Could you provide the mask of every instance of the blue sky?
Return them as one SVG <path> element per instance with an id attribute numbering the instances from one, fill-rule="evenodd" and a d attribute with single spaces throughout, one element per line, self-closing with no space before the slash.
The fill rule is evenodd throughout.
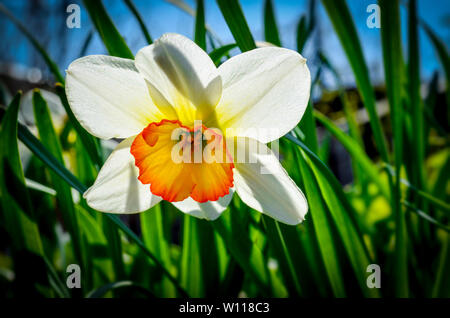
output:
<path id="1" fill-rule="evenodd" d="M 168 2 L 161 0 L 134 0 L 154 40 L 166 32 L 180 33 L 192 38 L 194 26 L 193 18 Z M 376 0 L 349 0 L 348 3 L 360 37 L 367 63 L 371 72 L 372 81 L 378 83 L 383 81 L 382 58 L 379 29 L 369 29 L 366 25 L 368 14 L 365 10 L 369 4 L 376 3 Z M 46 22 L 54 35 L 46 44 L 52 56 L 58 53 L 60 45 L 58 33 L 67 32 L 67 54 L 60 59 L 60 68 L 65 69 L 72 60 L 78 57 L 80 47 L 92 26 L 86 12 L 82 7 L 81 18 L 81 29 L 70 29 L 54 26 L 54 14 L 68 15 L 61 7 L 61 13 L 53 11 Z M 317 19 L 322 40 L 322 50 L 332 63 L 336 65 L 345 82 L 352 85 L 353 77 L 346 58 L 325 11 L 319 1 L 318 6 Z M 308 0 L 274 0 L 275 11 L 283 45 L 289 48 L 295 49 L 296 25 L 300 16 L 307 12 Z M 136 22 L 122 0 L 104 0 L 104 5 L 134 53 L 147 44 Z M 450 43 L 450 6 L 448 0 L 418 0 L 418 13 L 436 32 L 446 43 Z M 263 40 L 263 0 L 240 0 L 243 10 L 251 30 L 256 40 Z M 205 0 L 206 21 L 224 43 L 233 43 L 233 39 L 215 1 Z M 440 66 L 433 48 L 424 33 L 420 31 L 421 77 L 427 80 Z M 17 33 L 17 37 L 22 37 L 17 46 L 11 46 L 7 59 L 17 63 L 29 65 L 28 52 L 32 49 L 23 36 Z M 25 0 L 15 1 L 2 1 L 18 18 L 23 18 Z M 105 54 L 106 50 L 97 35 L 88 48 L 87 54 Z M 313 55 L 317 45 L 317 41 L 308 41 L 303 55 L 313 63 Z M 407 20 L 406 9 L 402 7 L 402 28 L 404 39 L 403 43 L 404 53 L 407 48 Z M 55 0 L 43 1 L 48 7 L 56 7 L 60 2 Z M 5 26 L 15 34 L 16 28 L 9 23 Z M 185 0 L 191 7 L 195 7 L 195 1 Z M 31 31 L 39 38 L 39 29 Z M 4 60 L 0 52 L 0 61 Z"/>

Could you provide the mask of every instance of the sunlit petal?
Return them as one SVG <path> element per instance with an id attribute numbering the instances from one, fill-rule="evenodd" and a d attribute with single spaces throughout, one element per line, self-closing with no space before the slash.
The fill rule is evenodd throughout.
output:
<path id="1" fill-rule="evenodd" d="M 308 209 L 306 198 L 286 172 L 272 151 L 263 144 L 253 140 L 258 146 L 256 151 L 251 151 L 252 147 L 245 146 L 245 138 L 239 138 L 236 144 L 238 151 L 247 151 L 249 156 L 248 161 L 254 163 L 235 163 L 235 188 L 237 193 L 244 202 L 253 209 L 268 215 L 281 222 L 288 224 L 294 225 L 303 221 Z"/>
<path id="2" fill-rule="evenodd" d="M 139 172 L 134 163 L 134 158 L 130 152 L 130 147 L 135 137 L 134 136 L 123 140 L 111 154 L 101 169 L 95 182 L 84 194 L 84 198 L 86 199 L 89 206 L 99 211 L 111 213 L 133 213 L 145 211 L 161 201 L 160 197 L 151 194 L 149 186 L 141 183 L 138 179 Z"/>
<path id="3" fill-rule="evenodd" d="M 169 34 L 164 35 L 153 44 L 142 49 L 137 53 L 135 61 L 136 66 L 145 77 L 148 83 L 151 96 L 160 109 L 167 114 L 167 119 L 179 119 L 184 125 L 191 125 L 195 119 L 202 120 L 209 116 L 219 101 L 221 96 L 222 84 L 221 79 L 215 66 L 207 53 L 186 37 L 176 34 Z"/>
<path id="4" fill-rule="evenodd" d="M 233 190 L 230 190 L 230 194 L 220 198 L 216 201 L 209 201 L 204 203 L 200 203 L 196 201 L 191 198 L 188 198 L 182 201 L 172 203 L 176 208 L 185 213 L 196 217 L 205 219 L 210 220 L 214 220 L 218 218 L 226 209 L 230 203 L 233 195 Z"/>
<path id="5" fill-rule="evenodd" d="M 149 95 L 147 86 L 143 78 L 136 69 L 132 60 L 107 56 L 95 55 L 81 58 L 74 61 L 67 70 L 66 83 L 66 92 L 71 109 L 84 128 L 97 137 L 107 139 L 115 137 L 120 138 L 126 138 L 139 133 L 150 122 L 162 119 L 162 114 L 154 105 Z"/>
<path id="6" fill-rule="evenodd" d="M 294 51 L 282 48 L 272 47 L 266 47 L 250 51 L 236 56 L 228 60 L 219 67 L 219 71 L 222 78 L 223 86 L 222 99 L 216 110 L 216 116 L 221 128 L 232 128 L 232 131 L 227 131 L 227 136 L 233 135 L 245 137 L 251 137 L 265 143 L 278 139 L 296 126 L 299 122 L 306 108 L 310 93 L 310 74 L 304 58 Z"/>

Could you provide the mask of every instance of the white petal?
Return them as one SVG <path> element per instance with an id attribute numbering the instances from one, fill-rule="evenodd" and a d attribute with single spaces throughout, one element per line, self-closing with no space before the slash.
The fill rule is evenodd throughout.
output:
<path id="1" fill-rule="evenodd" d="M 249 51 L 231 58 L 221 65 L 218 70 L 222 78 L 223 86 L 222 99 L 216 109 L 216 115 L 221 129 L 231 128 L 235 131 L 226 131 L 227 136 L 233 136 L 251 137 L 265 143 L 275 140 L 286 134 L 298 124 L 307 106 L 310 93 L 310 74 L 304 58 L 295 51 L 276 47 L 266 47 Z"/>
<path id="2" fill-rule="evenodd" d="M 222 83 L 216 67 L 206 52 L 189 39 L 181 35 L 168 33 L 164 35 L 153 44 L 142 49 L 136 54 L 135 65 L 148 81 L 150 93 L 154 101 L 164 112 L 175 114 L 184 124 L 188 125 L 196 119 L 204 119 L 209 115 L 220 100 L 222 87 Z"/>
<path id="3" fill-rule="evenodd" d="M 130 147 L 135 137 L 133 136 L 122 141 L 111 154 L 101 169 L 95 182 L 83 195 L 89 206 L 101 212 L 116 213 L 135 213 L 145 211 L 161 201 L 160 197 L 151 194 L 149 185 L 143 185 L 137 178 L 139 174 L 139 170 L 134 163 L 134 158 L 130 152 Z"/>
<path id="4" fill-rule="evenodd" d="M 254 163 L 235 163 L 234 178 L 236 192 L 247 205 L 256 210 L 270 216 L 283 223 L 294 225 L 303 221 L 308 209 L 306 198 L 281 165 L 277 158 L 267 146 L 254 140 L 250 140 L 258 144 L 257 151 L 248 151 L 249 147 L 245 148 L 243 137 L 238 139 L 237 146 L 237 151 L 247 151 L 249 154 L 249 161 Z"/>
<path id="5" fill-rule="evenodd" d="M 51 114 L 52 121 L 54 125 L 57 130 L 61 129 L 67 116 L 59 96 L 54 93 L 44 89 L 39 90 L 46 102 L 49 110 Z M 20 103 L 19 114 L 19 121 L 24 124 L 28 126 L 35 126 L 35 119 L 33 107 L 33 100 L 34 90 L 30 90 L 22 96 Z"/>
<path id="6" fill-rule="evenodd" d="M 194 200 L 190 197 L 182 201 L 178 202 L 173 202 L 172 204 L 181 211 L 187 214 L 194 216 L 198 218 L 206 219 L 211 221 L 216 219 L 220 216 L 222 212 L 226 210 L 231 201 L 233 194 L 233 190 L 230 189 L 230 194 L 220 198 L 216 201 L 209 201 L 204 203 L 200 203 Z"/>
<path id="7" fill-rule="evenodd" d="M 120 138 L 126 138 L 137 134 L 151 122 L 160 121 L 163 117 L 162 113 L 154 106 L 149 94 L 147 86 L 144 79 L 136 69 L 132 60 L 108 56 L 94 55 L 78 59 L 71 63 L 67 71 L 66 82 L 66 92 L 71 109 L 84 128 L 97 137 L 107 139 L 115 137 Z"/>

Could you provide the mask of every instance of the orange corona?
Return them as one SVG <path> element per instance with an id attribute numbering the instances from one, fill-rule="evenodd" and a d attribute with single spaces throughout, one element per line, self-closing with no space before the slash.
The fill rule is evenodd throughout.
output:
<path id="1" fill-rule="evenodd" d="M 142 184 L 150 184 L 151 193 L 171 202 L 181 201 L 189 197 L 198 202 L 215 201 L 228 194 L 233 184 L 233 172 L 234 164 L 227 150 L 225 140 L 223 136 L 204 126 L 190 128 L 182 125 L 181 121 L 165 119 L 157 123 L 150 123 L 134 140 L 130 150 L 135 159 L 135 164 L 139 169 L 139 179 Z M 222 151 L 223 155 L 219 160 L 211 160 L 211 158 L 204 158 L 205 154 L 201 151 L 202 157 L 199 163 L 194 158 L 194 152 L 204 141 L 206 145 L 216 142 Z M 177 143 L 181 143 L 180 151 L 189 151 L 187 160 L 179 162 L 173 159 L 173 151 Z M 182 129 L 181 141 L 173 137 L 173 131 Z M 214 137 L 207 140 L 203 138 L 206 132 L 211 133 Z M 212 156 L 218 148 L 212 150 Z"/>

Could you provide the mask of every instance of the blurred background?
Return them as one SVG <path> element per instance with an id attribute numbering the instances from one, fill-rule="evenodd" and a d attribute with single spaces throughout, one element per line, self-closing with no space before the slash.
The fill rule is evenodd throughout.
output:
<path id="1" fill-rule="evenodd" d="M 336 91 L 339 85 L 329 68 L 321 68 L 323 55 L 334 68 L 354 104 L 354 109 L 363 109 L 357 116 L 358 124 L 363 127 L 368 124 L 368 118 L 357 93 L 353 72 L 324 9 L 319 1 L 303 0 L 276 0 L 273 5 L 281 41 L 284 47 L 296 49 L 298 25 L 302 15 L 314 20 L 314 27 L 305 44 L 302 53 L 307 59 L 312 74 L 318 82 L 313 93 L 313 100 L 317 109 L 336 120 L 343 118 L 342 107 Z M 67 0 L 1 1 L 20 21 L 26 21 L 25 25 L 49 53 L 61 70 L 65 70 L 71 62 L 80 56 L 94 54 L 108 54 L 81 1 Z M 20 89 L 26 91 L 35 87 L 52 89 L 54 79 L 41 56 L 10 20 L 1 18 L 0 26 L 0 82 L 8 95 Z M 193 39 L 194 30 L 195 0 L 159 0 L 141 1 L 133 1 L 154 41 L 166 32 L 176 32 Z M 377 2 L 373 0 L 348 1 L 348 5 L 355 23 L 378 102 L 377 107 L 380 117 L 386 116 L 388 111 L 384 90 L 384 77 L 381 46 L 380 28 L 368 28 L 367 21 L 372 12 L 368 12 L 368 6 Z M 134 54 L 147 43 L 140 30 L 138 23 L 123 0 L 107 0 L 104 4 L 108 13 Z M 421 88 L 421 96 L 428 96 L 427 85 L 435 73 L 438 90 L 438 99 L 444 99 L 445 79 L 436 73 L 440 66 L 438 57 L 429 38 L 419 27 L 419 41 Z M 450 43 L 450 7 L 446 0 L 434 1 L 418 0 L 419 19 L 423 19 L 445 43 Z M 217 46 L 234 43 L 233 37 L 215 1 L 205 1 L 205 19 Z M 255 41 L 264 41 L 264 0 L 242 0 L 241 5 Z M 346 184 L 352 181 L 350 159 L 340 145 L 331 139 L 328 147 L 331 157 L 330 166 L 342 183 Z M 81 27 L 69 29 L 66 25 L 68 14 L 65 9 L 71 4 L 78 4 L 81 9 Z M 407 11 L 406 2 L 401 5 L 403 48 L 407 50 Z M 364 142 L 369 155 L 374 156 L 376 152 L 370 137 L 370 131 L 366 131 Z M 323 142 L 324 132 L 319 128 L 319 140 Z M 207 41 L 208 51 L 213 51 L 212 41 Z M 445 116 L 437 116 L 442 119 L 442 126 L 446 127 Z M 231 55 L 239 53 L 239 48 L 230 51 Z"/>
<path id="2" fill-rule="evenodd" d="M 81 1 L 69 0 L 18 0 L 14 1 L 0 0 L 20 21 L 26 21 L 26 25 L 63 70 L 84 51 L 85 54 L 107 54 L 98 33 L 94 32 L 91 41 L 86 41 L 95 29 Z M 10 77 L 36 83 L 48 80 L 49 72 L 44 62 L 28 41 L 10 21 L 1 17 L 0 22 L 0 72 L 2 77 Z M 195 12 L 195 1 L 189 0 L 182 1 L 158 0 L 138 0 L 134 2 L 153 38 L 157 39 L 165 32 L 175 32 L 193 38 L 194 22 L 193 16 L 173 4 L 184 3 L 188 11 Z M 316 53 L 321 50 L 337 69 L 345 85 L 354 86 L 354 78 L 337 37 L 322 5 L 317 1 L 316 9 L 314 13 L 316 23 L 314 32 L 306 44 L 302 54 L 308 58 L 310 67 L 314 70 L 318 63 Z M 372 79 L 372 83 L 379 84 L 383 82 L 382 58 L 380 32 L 379 28 L 369 28 L 366 23 L 370 13 L 366 11 L 368 6 L 377 1 L 371 0 L 355 0 L 347 2 L 358 31 Z M 274 7 L 282 43 L 284 47 L 295 49 L 297 25 L 302 14 L 309 14 L 310 0 L 275 0 Z M 123 0 L 107 0 L 105 6 L 112 19 L 134 54 L 147 43 L 137 24 Z M 418 0 L 418 17 L 424 19 L 443 41 L 450 44 L 450 7 L 447 0 L 426 1 Z M 249 26 L 256 41 L 264 40 L 263 13 L 264 0 L 242 0 L 241 5 Z M 232 36 L 215 1 L 205 1 L 206 23 L 223 44 L 234 43 Z M 439 68 L 439 62 L 430 41 L 420 29 L 419 40 L 421 60 L 421 75 L 425 80 L 430 79 L 434 71 Z M 68 14 L 65 9 L 72 3 L 81 5 L 81 28 L 70 29 L 65 25 Z M 406 49 L 407 27 L 407 14 L 405 4 L 401 9 L 404 46 Z M 324 83 L 333 88 L 333 77 L 326 70 L 321 75 Z M 237 49 L 231 53 L 238 53 Z"/>
<path id="3" fill-rule="evenodd" d="M 409 241 L 399 248 L 408 251 L 408 257 L 399 262 L 394 233 L 400 226 L 394 220 L 395 210 L 388 199 L 393 190 L 384 164 L 396 157 L 391 151 L 395 137 L 386 90 L 380 29 L 368 27 L 368 18 L 374 13 L 367 8 L 377 0 L 351 0 L 345 1 L 356 28 L 370 79 L 369 90 L 374 92 L 376 112 L 388 143 L 389 159 L 381 158 L 375 144 L 369 117 L 356 86 L 354 74 L 340 39 L 321 0 L 241 0 L 240 4 L 251 32 L 259 47 L 265 44 L 265 5 L 272 4 L 282 46 L 299 51 L 307 59 L 314 86 L 311 102 L 315 113 L 298 125 L 306 132 L 301 139 L 309 139 L 317 124 L 318 147 L 315 152 L 343 186 L 333 184 L 332 190 L 306 183 L 315 178 L 303 178 L 309 170 L 297 149 L 283 139 L 280 157 L 287 171 L 308 197 L 311 217 L 295 228 L 280 225 L 289 242 L 305 291 L 289 290 L 292 281 L 277 252 L 279 247 L 259 214 L 235 200 L 229 213 L 214 222 L 194 221 L 165 203 L 150 213 L 120 216 L 120 220 L 142 239 L 151 252 L 159 253 L 164 264 L 191 296 L 219 295 L 270 296 L 283 297 L 287 295 L 318 296 L 369 295 L 359 269 L 346 255 L 363 255 L 346 233 L 348 226 L 337 221 L 355 215 L 363 232 L 357 238 L 367 246 L 367 252 L 386 269 L 383 274 L 389 287 L 381 291 L 381 296 L 406 295 L 393 290 L 392 286 L 409 289 L 412 296 L 450 297 L 449 263 L 450 239 L 448 221 L 450 186 L 448 179 L 449 155 L 449 133 L 448 66 L 442 57 L 447 57 L 450 40 L 450 6 L 448 0 L 417 0 L 418 65 L 409 68 L 409 64 L 408 42 L 408 6 L 412 1 L 400 1 L 401 32 L 404 67 L 419 73 L 420 96 L 412 96 L 411 91 L 417 91 L 408 74 L 400 79 L 402 103 L 406 110 L 402 115 L 403 125 L 397 132 L 405 137 L 401 149 L 404 160 L 400 175 L 404 178 L 402 204 L 413 202 L 417 207 L 407 215 Z M 91 19 L 103 11 L 98 7 L 89 15 L 83 1 L 67 0 L 0 0 L 0 105 L 8 105 L 18 90 L 24 91 L 19 110 L 19 119 L 36 137 L 52 125 L 36 125 L 36 97 L 45 99 L 64 155 L 64 164 L 86 185 L 91 185 L 99 169 L 91 161 L 73 122 L 67 116 L 61 101 L 65 99 L 64 88 L 56 95 L 55 80 L 42 56 L 12 20 L 17 19 L 42 46 L 63 73 L 70 63 L 82 55 L 109 54 Z M 61 278 L 65 276 L 65 265 L 78 259 L 93 267 L 82 295 L 104 295 L 100 286 L 125 279 L 137 282 L 159 297 L 179 295 L 153 262 L 148 260 L 132 239 L 127 241 L 102 213 L 89 209 L 78 193 L 45 173 L 48 168 L 19 141 L 19 150 L 28 189 L 32 189 L 32 201 L 46 253 Z M 133 0 L 134 5 L 154 41 L 167 32 L 180 33 L 194 40 L 196 0 Z M 102 0 L 103 6 L 134 55 L 148 43 L 127 0 Z M 236 42 L 216 1 L 205 0 L 206 46 L 208 52 Z M 5 225 L 0 226 L 0 295 L 20 295 L 9 288 L 15 277 L 9 238 L 14 238 L 14 229 L 9 237 Z M 258 266 L 246 264 L 247 245 L 260 247 L 270 273 L 271 292 L 261 293 L 259 282 L 247 273 Z M 68 17 L 67 6 L 78 3 L 81 11 L 80 28 L 69 28 L 66 23 Z M 230 219 L 243 228 L 239 235 L 218 235 L 218 226 Z M 69 230 L 64 218 L 65 207 L 76 210 L 80 227 Z M 395 276 L 395 262 L 409 270 L 410 287 Z M 117 140 L 100 141 L 103 161 L 117 144 Z M 220 289 L 215 271 L 203 257 L 220 260 Z M 425 124 L 424 139 L 417 141 L 414 120 Z M 426 26 L 433 31 L 444 52 L 438 55 L 439 46 L 430 41 L 431 36 L 425 32 Z M 349 140 L 358 144 L 352 158 L 342 142 Z M 59 192 L 45 185 L 70 189 L 65 202 Z M 416 157 L 415 146 L 423 142 L 424 161 Z M 413 186 L 427 190 L 440 199 L 429 205 L 431 195 L 421 193 Z M 346 293 L 330 288 L 341 281 L 340 266 Z M 236 46 L 227 54 L 220 55 L 223 60 L 241 52 Z M 418 119 L 413 116 L 413 103 L 420 110 Z M 244 248 L 244 258 L 235 257 L 234 251 L 242 252 Z M 326 194 L 337 199 L 326 203 Z M 191 265 L 191 255 L 195 255 L 197 264 Z M 320 202 L 310 201 L 317 193 Z M 10 207 L 5 199 L 0 207 Z M 6 10 L 15 18 L 6 18 Z M 239 241 L 221 241 L 237 237 Z M 26 266 L 30 260 L 16 263 Z M 314 227 L 313 214 L 319 221 Z M 219 257 L 208 255 L 216 250 Z M 322 272 L 335 266 L 336 271 Z M 423 168 L 425 181 L 419 174 Z M 335 248 L 337 257 L 329 252 Z M 87 237 L 77 237 L 78 231 Z M 97 288 L 100 292 L 86 293 Z M 343 130 L 340 140 L 335 138 Z M 193 241 L 197 233 L 201 239 Z M 204 280 L 197 280 L 193 272 Z M 32 184 L 31 179 L 43 184 Z"/>

